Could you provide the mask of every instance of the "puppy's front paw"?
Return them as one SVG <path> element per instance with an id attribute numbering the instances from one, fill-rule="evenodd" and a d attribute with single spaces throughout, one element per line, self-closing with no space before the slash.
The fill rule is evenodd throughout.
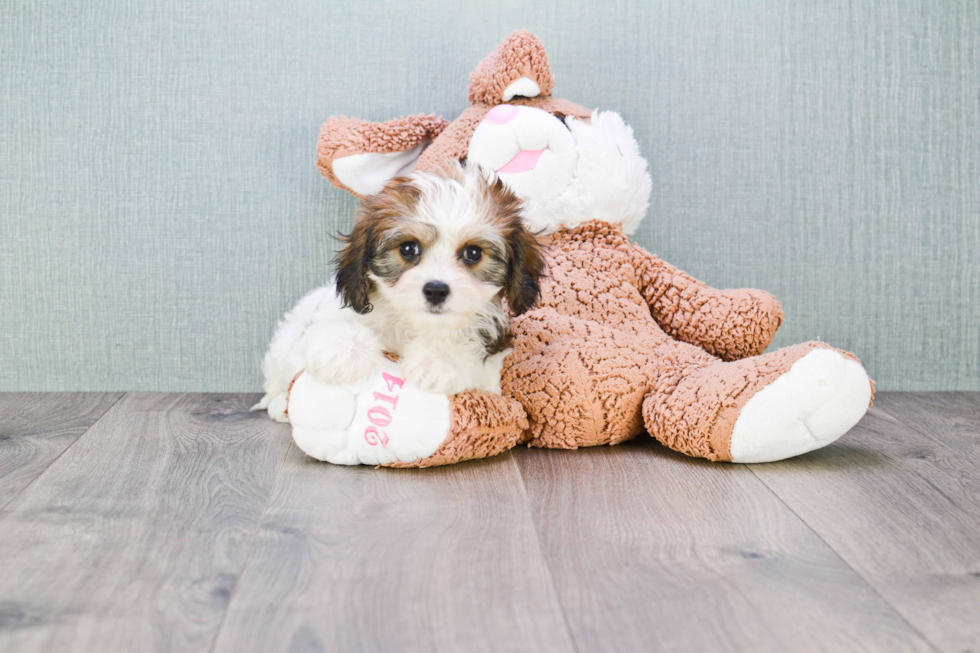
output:
<path id="1" fill-rule="evenodd" d="M 341 385 L 357 382 L 366 378 L 384 362 L 381 343 L 374 333 L 359 325 L 346 322 L 337 322 L 315 327 L 308 332 L 305 350 L 305 369 L 317 380 L 323 383 Z"/>
<path id="2" fill-rule="evenodd" d="M 289 420 L 286 414 L 287 402 L 287 397 L 286 393 L 280 393 L 271 399 L 267 409 L 270 417 L 275 421 L 282 423 L 288 423 Z"/>

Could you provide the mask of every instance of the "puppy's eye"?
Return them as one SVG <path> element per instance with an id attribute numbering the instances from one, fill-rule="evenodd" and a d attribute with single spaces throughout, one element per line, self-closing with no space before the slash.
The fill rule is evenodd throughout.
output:
<path id="1" fill-rule="evenodd" d="M 463 250 L 462 255 L 464 260 L 468 263 L 474 264 L 480 261 L 483 255 L 483 250 L 479 247 L 475 245 L 468 245 Z"/>
<path id="2" fill-rule="evenodd" d="M 402 243 L 399 248 L 400 255 L 407 261 L 411 261 L 419 257 L 420 252 L 420 248 L 418 243 L 414 241 L 407 241 L 409 242 Z"/>

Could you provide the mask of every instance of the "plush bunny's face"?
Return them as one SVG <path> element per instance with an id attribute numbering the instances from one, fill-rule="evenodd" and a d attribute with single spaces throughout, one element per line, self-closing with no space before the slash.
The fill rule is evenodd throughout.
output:
<path id="1" fill-rule="evenodd" d="M 651 186 L 646 164 L 630 129 L 616 112 L 590 112 L 576 104 L 549 95 L 554 83 L 543 48 L 534 36 L 523 30 L 512 34 L 472 73 L 469 98 L 473 104 L 452 124 L 434 116 L 411 116 L 377 124 L 345 118 L 330 118 L 322 129 L 318 149 L 318 167 L 336 185 L 363 197 L 379 192 L 388 179 L 411 170 L 437 171 L 451 162 L 476 162 L 489 174 L 494 173 L 525 202 L 524 220 L 528 228 L 543 235 L 593 219 L 622 224 L 625 233 L 632 233 L 646 213 Z"/>
<path id="2" fill-rule="evenodd" d="M 468 146 L 468 159 L 495 173 L 525 202 L 525 224 L 533 231 L 549 235 L 561 227 L 571 228 L 590 219 L 622 224 L 625 233 L 632 233 L 646 213 L 651 185 L 646 165 L 630 129 L 616 112 L 595 112 L 588 121 L 569 116 L 562 118 L 538 108 L 503 104 L 493 108 L 474 130 Z"/>
<path id="3" fill-rule="evenodd" d="M 494 107 L 477 126 L 469 142 L 468 159 L 476 162 L 486 169 L 494 171 L 516 194 L 526 201 L 546 201 L 559 195 L 568 187 L 574 175 L 577 156 L 576 144 L 567 126 L 557 117 L 543 110 L 531 107 L 502 104 Z"/>

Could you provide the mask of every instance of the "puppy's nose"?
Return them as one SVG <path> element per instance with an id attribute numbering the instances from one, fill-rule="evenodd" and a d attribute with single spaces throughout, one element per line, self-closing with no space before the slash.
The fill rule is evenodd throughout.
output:
<path id="1" fill-rule="evenodd" d="M 449 285 L 441 281 L 430 281 L 424 284 L 422 291 L 426 299 L 430 304 L 437 305 L 443 303 L 450 293 L 450 289 Z"/>

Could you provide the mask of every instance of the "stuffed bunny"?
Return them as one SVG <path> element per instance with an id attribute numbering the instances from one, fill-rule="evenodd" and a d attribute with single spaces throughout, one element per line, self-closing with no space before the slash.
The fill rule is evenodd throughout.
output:
<path id="1" fill-rule="evenodd" d="M 764 354 L 783 318 L 779 303 L 763 290 L 715 290 L 628 241 L 647 211 L 652 182 L 631 130 L 615 111 L 591 111 L 551 95 L 554 83 L 544 50 L 534 35 L 522 30 L 512 34 L 470 75 L 469 106 L 452 124 L 436 116 L 417 115 L 380 123 L 333 117 L 323 125 L 318 147 L 318 167 L 332 183 L 360 197 L 376 193 L 392 178 L 412 170 L 437 171 L 449 160 L 476 162 L 495 173 L 525 201 L 525 224 L 547 241 L 548 271 L 537 306 L 512 320 L 513 351 L 504 362 L 500 396 L 474 392 L 448 397 L 428 395 L 403 384 L 395 362 L 378 377 L 350 389 L 324 386 L 302 374 L 293 382 L 288 409 L 297 443 L 311 456 L 332 462 L 427 466 L 492 455 L 518 444 L 567 449 L 622 442 L 646 431 L 670 449 L 715 461 L 768 462 L 795 456 L 831 444 L 859 421 L 871 403 L 874 385 L 855 356 L 819 342 L 807 342 Z M 399 415 L 372 409 L 375 395 L 400 391 Z"/>

